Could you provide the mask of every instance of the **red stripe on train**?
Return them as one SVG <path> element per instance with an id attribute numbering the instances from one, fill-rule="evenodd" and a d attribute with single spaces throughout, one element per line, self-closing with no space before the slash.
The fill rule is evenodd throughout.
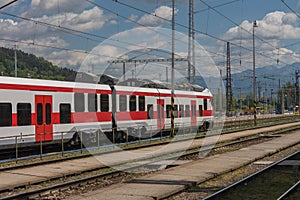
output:
<path id="1" fill-rule="evenodd" d="M 0 89 L 15 90 L 19 90 L 38 91 L 43 91 L 62 92 L 68 92 L 85 93 L 89 93 L 106 94 L 111 94 L 111 90 L 90 89 L 86 88 L 69 88 L 54 86 L 44 86 L 28 85 L 10 84 L 2 84 L 4 83 L 0 84 Z"/>

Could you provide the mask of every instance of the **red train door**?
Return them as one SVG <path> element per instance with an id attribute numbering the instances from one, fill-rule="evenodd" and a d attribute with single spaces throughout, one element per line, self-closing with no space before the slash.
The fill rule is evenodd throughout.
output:
<path id="1" fill-rule="evenodd" d="M 191 116 L 190 114 L 191 118 L 191 124 L 192 126 L 196 126 L 196 101 L 195 100 L 191 100 Z"/>
<path id="2" fill-rule="evenodd" d="M 157 129 L 159 130 L 164 129 L 164 124 L 165 120 L 164 113 L 164 100 L 160 99 L 157 99 Z"/>
<path id="3" fill-rule="evenodd" d="M 44 95 L 36 95 L 35 98 L 35 116 L 36 120 L 35 125 L 36 142 L 40 142 L 40 138 L 43 141 L 49 141 L 53 140 L 53 133 L 52 114 L 52 96 Z"/>

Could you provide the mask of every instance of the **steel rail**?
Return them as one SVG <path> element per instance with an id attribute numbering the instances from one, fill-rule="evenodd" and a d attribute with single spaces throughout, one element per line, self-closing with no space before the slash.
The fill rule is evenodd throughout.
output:
<path id="1" fill-rule="evenodd" d="M 69 181 L 39 189 L 24 192 L 5 197 L 0 198 L 0 200 L 17 199 L 25 199 L 34 196 L 38 196 L 37 199 L 40 198 L 41 194 L 49 193 L 52 191 L 57 190 L 63 188 L 70 188 L 71 186 L 81 184 L 92 180 L 96 180 L 108 176 L 114 176 L 115 178 L 116 174 L 119 174 L 123 172 L 119 170 L 118 170 L 113 170 L 113 171 L 86 177 L 75 180 Z M 139 161 L 143 161 L 147 160 L 149 162 L 145 163 L 141 164 L 136 164 L 135 166 L 125 167 L 121 169 L 123 170 L 132 170 L 145 167 L 145 166 L 164 160 L 170 160 L 178 158 L 178 154 L 180 154 L 184 152 L 179 158 L 189 156 L 203 152 L 207 152 L 207 149 L 203 148 L 200 152 L 199 147 L 195 148 L 187 151 L 180 151 L 159 155 L 158 157 L 154 158 L 153 157 L 151 161 L 149 161 L 149 158 L 142 159 L 138 160 Z M 251 141 L 259 139 L 264 137 L 265 136 L 261 136 L 257 138 L 249 138 L 247 139 L 234 141 L 216 146 L 214 149 L 216 149 L 228 146 L 244 143 L 248 141 Z M 118 165 L 111 166 L 114 167 L 119 167 L 123 165 L 127 164 L 128 166 L 128 162 L 124 163 L 121 163 Z M 139 163 L 135 160 L 130 163 L 129 164 Z M 100 170 L 100 167 L 99 169 L 91 170 L 89 171 L 91 172 L 96 170 Z M 55 180 L 60 178 L 62 177 L 56 177 Z M 46 181 L 42 181 L 40 183 L 44 182 Z M 73 175 L 68 175 L 71 176 Z"/>
<path id="2" fill-rule="evenodd" d="M 287 197 L 288 197 L 288 195 L 292 193 L 294 190 L 294 189 L 298 188 L 296 187 L 300 185 L 300 179 L 298 182 L 291 187 L 283 194 L 278 198 L 277 199 L 277 200 L 281 200 Z"/>
<path id="3" fill-rule="evenodd" d="M 245 177 L 245 178 L 230 185 L 229 186 L 222 189 L 202 199 L 205 200 L 210 200 L 210 199 L 215 197 L 220 194 L 234 187 L 235 186 L 240 184 L 251 179 L 260 174 L 274 167 L 280 163 L 286 160 L 295 155 L 300 153 L 300 149 L 299 151 L 295 152 L 292 154 L 272 164 L 265 168 L 254 173 L 249 176 Z"/>

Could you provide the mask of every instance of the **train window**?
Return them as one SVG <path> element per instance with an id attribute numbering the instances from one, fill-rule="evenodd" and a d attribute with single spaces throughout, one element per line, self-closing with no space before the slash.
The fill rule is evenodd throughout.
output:
<path id="1" fill-rule="evenodd" d="M 185 105 L 185 113 L 186 117 L 190 117 L 190 106 L 189 105 Z"/>
<path id="2" fill-rule="evenodd" d="M 170 118 L 171 118 L 171 105 L 166 105 L 166 114 L 167 116 L 165 117 Z"/>
<path id="3" fill-rule="evenodd" d="M 130 108 L 130 111 L 136 111 L 136 96 L 132 96 L 134 95 L 130 96 L 130 106 L 129 104 Z"/>
<path id="4" fill-rule="evenodd" d="M 148 119 L 153 119 L 153 104 L 149 104 L 148 103 L 147 108 Z"/>
<path id="5" fill-rule="evenodd" d="M 127 96 L 125 95 L 119 95 L 119 107 L 120 111 L 127 111 Z"/>
<path id="6" fill-rule="evenodd" d="M 157 119 L 161 119 L 162 118 L 161 115 L 162 106 L 160 105 L 158 105 L 157 110 Z"/>
<path id="7" fill-rule="evenodd" d="M 31 124 L 31 104 L 29 103 L 18 103 L 17 106 L 17 122 L 18 126 L 32 125 Z"/>
<path id="8" fill-rule="evenodd" d="M 0 103 L 0 126 L 11 126 L 12 124 L 12 107 L 11 103 Z"/>
<path id="9" fill-rule="evenodd" d="M 201 105 L 199 105 L 199 116 L 203 116 L 203 106 Z"/>
<path id="10" fill-rule="evenodd" d="M 42 125 L 43 123 L 43 104 L 42 103 L 38 103 L 37 106 L 37 123 L 38 125 Z"/>
<path id="11" fill-rule="evenodd" d="M 139 96 L 139 111 L 145 111 L 145 96 Z"/>
<path id="12" fill-rule="evenodd" d="M 76 93 L 74 94 L 75 106 L 75 112 L 84 112 L 85 109 L 83 108 L 85 108 L 84 103 L 85 105 L 84 100 L 84 94 L 82 93 Z"/>
<path id="13" fill-rule="evenodd" d="M 172 106 L 170 105 L 166 105 L 166 110 L 167 118 L 171 118 L 171 114 Z M 177 118 L 178 116 L 178 105 L 174 105 L 174 118 Z"/>
<path id="14" fill-rule="evenodd" d="M 179 112 L 180 116 L 178 117 L 184 117 L 184 105 L 179 105 Z"/>
<path id="15" fill-rule="evenodd" d="M 52 104 L 48 103 L 46 105 L 46 124 L 51 124 L 51 111 L 52 113 L 51 105 Z"/>
<path id="16" fill-rule="evenodd" d="M 204 99 L 204 110 L 207 110 L 208 108 L 208 104 L 207 99 Z"/>
<path id="17" fill-rule="evenodd" d="M 98 108 L 97 107 L 98 102 L 97 99 L 97 94 L 88 94 L 88 111 L 91 112 L 96 112 Z"/>
<path id="18" fill-rule="evenodd" d="M 69 104 L 60 104 L 60 123 L 63 124 L 67 123 L 71 123 L 71 105 Z"/>
<path id="19" fill-rule="evenodd" d="M 177 118 L 178 118 L 178 105 L 174 105 L 174 117 Z"/>
<path id="20" fill-rule="evenodd" d="M 109 110 L 109 95 L 107 94 L 101 94 L 100 98 L 101 104 L 101 112 L 108 112 Z"/>
<path id="21" fill-rule="evenodd" d="M 192 113 L 191 112 L 192 116 L 196 116 L 196 105 L 191 105 L 191 109 Z"/>

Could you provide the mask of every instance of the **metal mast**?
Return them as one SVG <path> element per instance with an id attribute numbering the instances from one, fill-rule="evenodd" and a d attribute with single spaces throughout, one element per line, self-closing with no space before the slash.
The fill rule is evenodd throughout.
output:
<path id="1" fill-rule="evenodd" d="M 299 70 L 296 70 L 295 73 L 295 80 L 296 94 L 296 100 L 295 105 L 298 105 L 299 107 Z"/>
<path id="2" fill-rule="evenodd" d="M 171 58 L 172 56 L 171 74 L 171 109 L 171 137 L 174 137 L 175 133 L 175 125 L 174 118 L 175 120 L 174 109 L 174 74 L 175 56 L 175 52 L 174 54 L 175 48 L 175 0 L 172 0 L 172 53 Z"/>
<path id="3" fill-rule="evenodd" d="M 195 84 L 195 36 L 194 21 L 194 0 L 192 0 L 191 3 L 191 27 L 192 43 L 192 62 L 193 78 L 192 83 Z"/>
<path id="4" fill-rule="evenodd" d="M 15 44 L 14 53 L 14 61 L 15 73 L 15 77 L 19 76 L 17 74 L 17 54 L 16 50 L 17 46 Z"/>
<path id="5" fill-rule="evenodd" d="M 232 110 L 233 105 L 232 98 L 233 100 L 232 89 L 232 83 L 231 72 L 230 55 L 230 44 L 231 43 L 227 42 L 227 46 L 226 67 L 226 92 L 227 110 L 227 117 Z"/>
<path id="6" fill-rule="evenodd" d="M 192 17 L 193 13 L 192 15 L 193 7 L 192 9 L 193 5 L 193 0 L 189 0 L 189 20 L 188 24 L 189 22 L 188 35 L 188 82 L 191 83 L 191 76 L 192 60 Z"/>
<path id="7" fill-rule="evenodd" d="M 188 46 L 188 82 L 191 83 L 195 83 L 195 42 L 194 44 L 195 39 L 194 22 L 194 0 L 189 0 L 189 21 Z"/>
<path id="8" fill-rule="evenodd" d="M 257 112 L 256 108 L 257 106 L 256 89 L 256 71 L 255 67 L 256 69 L 255 62 L 255 31 L 254 31 L 257 26 L 258 28 L 257 24 L 256 19 L 253 23 L 253 96 L 254 106 L 253 104 L 254 110 L 254 126 L 258 125 L 257 124 Z"/>

